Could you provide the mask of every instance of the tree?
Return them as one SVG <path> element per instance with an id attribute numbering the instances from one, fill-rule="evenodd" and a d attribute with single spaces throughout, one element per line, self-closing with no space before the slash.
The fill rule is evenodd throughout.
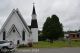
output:
<path id="1" fill-rule="evenodd" d="M 52 15 L 51 18 L 49 16 L 46 20 L 46 21 L 43 26 L 43 32 L 42 30 L 43 34 L 44 35 L 49 39 L 49 40 L 53 42 L 53 40 L 56 40 L 64 36 L 63 27 L 61 23 L 60 24 L 59 19 L 56 15 Z"/>
<path id="2" fill-rule="evenodd" d="M 47 17 L 47 18 L 44 24 L 42 32 L 43 35 L 42 36 L 46 38 L 44 39 L 48 39 L 48 35 L 50 34 L 48 34 L 50 21 L 50 17 Z"/>
<path id="3" fill-rule="evenodd" d="M 43 35 L 49 35 L 47 33 L 49 29 L 48 30 L 50 22 L 50 17 L 47 17 L 46 22 L 44 24 L 43 29 L 42 33 L 43 31 Z"/>

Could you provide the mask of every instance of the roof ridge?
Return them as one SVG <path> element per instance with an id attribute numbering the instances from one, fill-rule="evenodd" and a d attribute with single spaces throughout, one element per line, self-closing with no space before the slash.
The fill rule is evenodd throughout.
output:
<path id="1" fill-rule="evenodd" d="M 29 32 L 31 32 L 27 24 L 21 14 L 18 8 L 17 7 L 16 12 L 20 18 L 26 28 Z"/>

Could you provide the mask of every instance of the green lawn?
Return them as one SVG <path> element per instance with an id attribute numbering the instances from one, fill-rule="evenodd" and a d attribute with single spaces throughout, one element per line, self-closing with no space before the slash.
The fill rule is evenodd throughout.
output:
<path id="1" fill-rule="evenodd" d="M 33 48 L 55 48 L 68 47 L 80 47 L 80 41 L 70 41 L 72 42 L 66 41 L 55 41 L 52 43 L 45 41 L 40 41 L 36 44 L 33 44 Z"/>

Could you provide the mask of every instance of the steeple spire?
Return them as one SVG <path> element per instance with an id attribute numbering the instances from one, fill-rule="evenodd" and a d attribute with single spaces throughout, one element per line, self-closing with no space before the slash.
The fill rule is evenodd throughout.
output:
<path id="1" fill-rule="evenodd" d="M 33 10 L 32 14 L 36 14 L 35 8 L 34 4 L 36 3 L 33 3 Z"/>
<path id="2" fill-rule="evenodd" d="M 31 24 L 31 28 L 38 28 L 37 18 L 35 17 L 37 16 L 36 13 L 35 7 L 33 2 L 33 6 L 32 17 Z"/>

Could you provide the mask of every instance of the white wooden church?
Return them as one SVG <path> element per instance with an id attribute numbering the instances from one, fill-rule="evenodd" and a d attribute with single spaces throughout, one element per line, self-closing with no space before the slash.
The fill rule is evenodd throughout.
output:
<path id="1" fill-rule="evenodd" d="M 0 41 L 3 40 L 7 40 L 12 41 L 16 44 L 26 44 L 31 41 L 36 43 L 37 41 L 38 43 L 38 25 L 36 16 L 38 16 L 36 14 L 35 7 L 33 4 L 32 18 L 31 22 L 31 26 L 28 26 L 27 23 L 26 23 L 18 9 L 13 9 L 11 13 L 3 25 L 0 32 Z"/>

